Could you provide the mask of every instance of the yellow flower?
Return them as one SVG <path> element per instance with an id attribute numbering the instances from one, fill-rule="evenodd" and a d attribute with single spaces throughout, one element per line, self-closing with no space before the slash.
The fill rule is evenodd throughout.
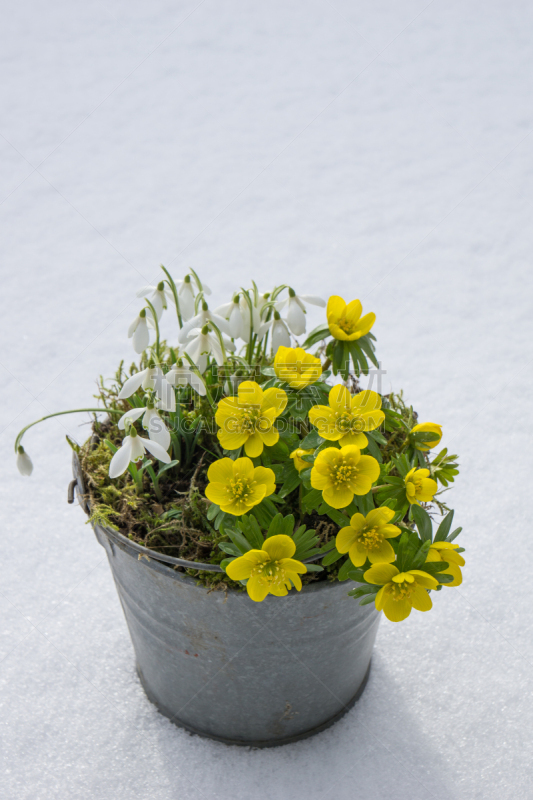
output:
<path id="1" fill-rule="evenodd" d="M 392 564 L 377 564 L 368 569 L 364 574 L 365 580 L 373 584 L 383 585 L 376 595 L 375 604 L 377 610 L 383 610 L 388 619 L 395 622 L 403 620 L 410 615 L 412 608 L 421 611 L 429 611 L 432 607 L 432 602 L 426 589 L 436 589 L 438 582 L 435 578 L 423 571 L 415 569 L 400 573 L 397 567 Z"/>
<path id="2" fill-rule="evenodd" d="M 294 541 L 290 536 L 280 534 L 267 538 L 264 542 L 261 550 L 253 549 L 229 563 L 226 568 L 226 572 L 232 580 L 248 580 L 246 587 L 249 597 L 256 602 L 261 602 L 269 593 L 278 596 L 286 596 L 291 586 L 291 582 L 299 592 L 302 587 L 300 575 L 307 572 L 307 567 L 301 562 L 292 558 L 297 548 Z"/>
<path id="3" fill-rule="evenodd" d="M 324 449 L 318 454 L 311 472 L 311 484 L 314 489 L 322 490 L 324 501 L 334 508 L 344 508 L 352 502 L 354 495 L 366 495 L 370 490 L 373 482 L 379 477 L 380 469 L 377 460 L 370 456 L 360 455 L 360 449 L 352 444 L 339 449 L 334 447 Z"/>
<path id="4" fill-rule="evenodd" d="M 396 525 L 388 524 L 393 517 L 395 512 L 391 509 L 385 506 L 369 512 L 366 517 L 359 513 L 354 514 L 350 521 L 350 526 L 341 528 L 336 538 L 336 548 L 341 553 L 348 552 L 351 562 L 358 567 L 362 566 L 368 558 L 372 564 L 395 561 L 395 554 L 394 550 L 387 540 L 400 534 L 400 530 Z"/>
<path id="5" fill-rule="evenodd" d="M 298 472 L 306 468 L 312 465 L 304 460 L 303 460 L 302 456 L 310 454 L 314 452 L 312 449 L 307 450 L 300 448 L 298 448 L 291 453 L 289 457 L 293 459 L 294 465 Z"/>
<path id="6" fill-rule="evenodd" d="M 431 442 L 423 443 L 420 442 L 415 445 L 417 450 L 426 451 L 438 445 L 442 437 L 442 426 L 435 423 L 427 422 L 425 423 L 417 424 L 412 429 L 411 433 L 421 432 L 425 432 L 438 434 L 439 438 Z"/>
<path id="7" fill-rule="evenodd" d="M 272 446 L 279 440 L 279 433 L 274 424 L 275 419 L 284 411 L 287 403 L 287 394 L 280 388 L 271 388 L 264 391 L 255 381 L 245 381 L 238 387 L 238 396 L 224 398 L 219 403 L 215 418 L 220 429 L 216 435 L 225 450 L 235 450 L 243 445 L 247 456 L 257 458 L 263 451 L 264 445 Z"/>
<path id="8" fill-rule="evenodd" d="M 362 303 L 357 299 L 352 301 L 348 304 L 339 296 L 331 296 L 328 301 L 327 310 L 327 319 L 330 332 L 334 338 L 346 341 L 353 341 L 360 338 L 369 332 L 375 322 L 376 316 L 373 312 L 369 313 L 362 317 Z"/>
<path id="9" fill-rule="evenodd" d="M 355 445 L 361 449 L 367 446 L 368 440 L 362 431 L 371 431 L 378 427 L 383 421 L 385 416 L 381 410 L 381 397 L 375 391 L 366 390 L 352 397 L 346 386 L 336 385 L 329 392 L 329 406 L 319 405 L 313 406 L 309 412 L 309 420 L 317 429 L 320 436 L 325 439 L 332 441 L 339 441 L 341 446 L 350 445 Z"/>
<path id="10" fill-rule="evenodd" d="M 433 479 L 429 478 L 430 473 L 428 469 L 421 469 L 413 468 L 407 474 L 404 480 L 406 489 L 407 499 L 410 504 L 416 504 L 420 505 L 420 502 L 431 502 L 438 489 L 438 485 Z"/>
<path id="11" fill-rule="evenodd" d="M 454 551 L 459 546 L 450 542 L 442 541 L 432 543 L 429 549 L 426 562 L 447 562 L 450 566 L 441 574 L 449 574 L 453 576 L 453 581 L 442 585 L 450 587 L 459 586 L 462 582 L 462 575 L 460 567 L 465 565 L 465 559 L 459 554 Z"/>
<path id="12" fill-rule="evenodd" d="M 277 376 L 281 380 L 287 383 L 291 387 L 295 389 L 301 389 L 317 381 L 322 372 L 322 367 L 320 359 L 313 356 L 301 348 L 292 348 L 280 346 L 277 351 L 273 366 Z"/>
<path id="13" fill-rule="evenodd" d="M 209 483 L 205 490 L 207 498 L 220 507 L 223 512 L 238 516 L 249 512 L 251 508 L 259 503 L 275 491 L 275 474 L 270 468 L 260 467 L 254 467 L 252 462 L 249 458 L 243 457 L 234 461 L 229 458 L 223 458 L 211 464 L 207 473 Z"/>

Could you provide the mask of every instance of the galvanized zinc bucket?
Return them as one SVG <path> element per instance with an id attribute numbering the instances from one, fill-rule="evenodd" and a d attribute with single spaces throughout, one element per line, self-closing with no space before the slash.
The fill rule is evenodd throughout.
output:
<path id="1" fill-rule="evenodd" d="M 291 591 L 286 598 L 269 596 L 261 603 L 254 603 L 243 591 L 210 591 L 191 578 L 160 562 L 161 555 L 143 548 L 116 532 L 94 525 L 96 537 L 106 551 L 134 647 L 139 678 L 149 699 L 173 722 L 189 731 L 231 744 L 264 747 L 280 745 L 311 736 L 332 724 L 357 701 L 367 682 L 373 648 L 380 616 L 373 605 L 361 606 L 347 595 L 349 584 L 324 581 L 305 585 L 301 592 Z M 81 504 L 87 512 L 81 475 L 75 458 L 76 487 Z"/>

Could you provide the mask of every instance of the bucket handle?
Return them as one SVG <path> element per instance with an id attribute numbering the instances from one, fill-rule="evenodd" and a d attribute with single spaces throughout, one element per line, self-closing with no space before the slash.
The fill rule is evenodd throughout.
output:
<path id="1" fill-rule="evenodd" d="M 118 536 L 125 539 L 126 543 L 141 554 L 160 562 L 173 564 L 189 568 L 207 571 L 225 572 L 222 568 L 217 565 L 198 562 L 193 562 L 157 553 L 157 552 L 142 546 L 124 537 L 118 532 Z M 78 484 L 77 478 L 74 478 L 68 486 L 67 502 L 73 505 L 75 497 L 75 489 Z M 318 560 L 324 557 L 328 553 L 322 553 L 305 559 L 303 563 L 310 563 Z M 117 531 L 110 532 L 114 538 L 117 538 Z"/>

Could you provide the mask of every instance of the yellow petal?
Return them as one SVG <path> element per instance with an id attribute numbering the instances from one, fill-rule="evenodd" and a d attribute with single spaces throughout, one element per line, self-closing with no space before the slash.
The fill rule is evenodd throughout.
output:
<path id="1" fill-rule="evenodd" d="M 238 557 L 229 563 L 226 568 L 226 572 L 232 580 L 244 580 L 250 577 L 251 572 L 254 566 L 254 563 L 251 559 L 243 557 Z M 250 551 L 250 553 L 256 553 L 261 554 L 261 551 Z M 261 561 L 257 561 L 256 563 L 261 563 Z"/>
<path id="2" fill-rule="evenodd" d="M 268 537 L 263 543 L 262 548 L 267 553 L 271 560 L 276 561 L 287 558 L 290 559 L 296 550 L 296 546 L 294 540 L 290 537 L 283 534 Z"/>
<path id="3" fill-rule="evenodd" d="M 336 321 L 341 317 L 346 308 L 346 304 L 343 298 L 339 296 L 334 295 L 329 298 L 327 305 L 326 316 L 329 324 L 330 318 Z"/>
<path id="4" fill-rule="evenodd" d="M 300 591 L 302 587 L 302 582 L 299 574 L 293 571 L 286 571 L 286 576 L 291 580 L 294 585 L 294 588 L 298 591 Z"/>
<path id="5" fill-rule="evenodd" d="M 239 412 L 238 397 L 229 397 L 223 399 L 219 402 L 217 410 L 215 414 L 215 419 L 218 425 L 222 427 L 223 424 L 227 419 L 232 418 Z"/>
<path id="6" fill-rule="evenodd" d="M 381 397 L 379 394 L 371 390 L 365 390 L 353 396 L 351 400 L 351 407 L 354 412 L 358 414 L 379 410 L 381 409 L 382 402 Z"/>
<path id="7" fill-rule="evenodd" d="M 383 608 L 385 615 L 390 621 L 397 622 L 401 621 L 409 616 L 411 612 L 412 606 L 406 599 L 394 600 L 390 595 L 386 601 Z"/>
<path id="8" fill-rule="evenodd" d="M 390 582 L 393 578 L 399 574 L 399 570 L 393 564 L 379 564 L 371 567 L 364 573 L 364 577 L 367 582 L 374 584 L 382 585 Z"/>
<path id="9" fill-rule="evenodd" d="M 358 533 L 362 530 L 365 525 L 365 517 L 360 513 L 355 513 L 350 520 L 350 524 L 354 531 Z"/>
<path id="10" fill-rule="evenodd" d="M 284 410 L 287 404 L 288 399 L 285 391 L 279 388 L 271 387 L 264 392 L 261 407 L 262 411 L 273 408 L 275 417 L 279 416 Z"/>
<path id="11" fill-rule="evenodd" d="M 218 482 L 211 482 L 206 486 L 205 493 L 206 497 L 212 502 L 219 506 L 227 502 L 231 501 L 232 497 L 228 492 L 227 484 Z"/>
<path id="12" fill-rule="evenodd" d="M 326 487 L 323 491 L 323 497 L 324 501 L 334 508 L 338 509 L 347 507 L 353 500 L 354 493 L 348 486 L 344 485 L 344 486 L 335 487 L 331 486 Z"/>
<path id="13" fill-rule="evenodd" d="M 217 437 L 222 447 L 228 451 L 235 450 L 245 444 L 248 438 L 249 434 L 245 433 L 235 433 L 227 431 L 222 428 L 217 433 Z"/>
<path id="14" fill-rule="evenodd" d="M 269 588 L 266 581 L 261 580 L 259 576 L 254 576 L 249 579 L 246 586 L 247 592 L 251 599 L 257 602 L 263 601 L 269 592 Z"/>
<path id="15" fill-rule="evenodd" d="M 382 526 L 394 517 L 395 512 L 390 508 L 386 506 L 381 507 L 370 511 L 366 517 L 366 521 L 369 527 Z"/>
<path id="16" fill-rule="evenodd" d="M 252 458 L 260 456 L 263 451 L 264 447 L 263 438 L 257 431 L 248 437 L 244 445 L 246 455 Z"/>
<path id="17" fill-rule="evenodd" d="M 264 484 L 266 488 L 266 496 L 268 496 L 275 491 L 275 474 L 272 469 L 263 467 L 256 467 L 253 474 L 253 479 L 259 484 Z"/>
<path id="18" fill-rule="evenodd" d="M 238 394 L 239 404 L 242 406 L 254 405 L 260 407 L 263 399 L 263 391 L 259 385 L 254 381 L 243 381 L 238 388 Z"/>
<path id="19" fill-rule="evenodd" d="M 386 524 L 380 528 L 380 533 L 386 538 L 393 538 L 399 535 L 401 532 L 400 528 L 395 525 Z"/>
<path id="20" fill-rule="evenodd" d="M 330 332 L 333 337 L 338 340 L 345 341 L 350 341 L 356 338 L 356 334 L 349 335 L 338 325 L 334 322 L 330 321 L 328 324 Z"/>
<path id="21" fill-rule="evenodd" d="M 286 585 L 282 585 L 274 586 L 276 585 L 271 585 L 269 589 L 269 591 L 272 595 L 277 596 L 285 596 L 288 594 L 288 590 Z"/>
<path id="22" fill-rule="evenodd" d="M 315 465 L 311 471 L 310 480 L 312 488 L 322 491 L 332 483 L 329 476 L 321 473 Z"/>
<path id="23" fill-rule="evenodd" d="M 362 305 L 360 300 L 356 299 L 347 304 L 344 316 L 348 321 L 355 323 L 360 318 L 362 311 Z"/>
<path id="24" fill-rule="evenodd" d="M 363 566 L 367 559 L 367 551 L 365 547 L 359 542 L 355 542 L 349 549 L 349 557 L 351 562 L 357 567 Z"/>
<path id="25" fill-rule="evenodd" d="M 349 446 L 353 445 L 362 450 L 368 445 L 368 440 L 364 433 L 360 432 L 361 433 L 350 433 L 342 435 L 339 440 L 341 447 Z"/>
<path id="26" fill-rule="evenodd" d="M 395 552 L 391 545 L 384 539 L 379 547 L 368 551 L 368 558 L 372 564 L 383 563 L 389 563 L 395 561 Z"/>
<path id="27" fill-rule="evenodd" d="M 211 482 L 227 483 L 234 478 L 234 463 L 230 458 L 226 457 L 213 462 L 210 466 L 207 473 L 208 480 Z"/>
<path id="28" fill-rule="evenodd" d="M 266 446 L 272 446 L 276 444 L 279 439 L 279 431 L 273 427 L 268 430 L 259 432 L 259 435 Z"/>
<path id="29" fill-rule="evenodd" d="M 431 609 L 433 604 L 431 599 L 425 588 L 420 587 L 422 586 L 418 586 L 412 593 L 410 597 L 411 604 L 416 610 L 425 612 Z"/>
<path id="30" fill-rule="evenodd" d="M 356 540 L 357 534 L 353 527 L 347 526 L 340 529 L 336 537 L 335 546 L 340 553 L 347 553 Z"/>
<path id="31" fill-rule="evenodd" d="M 378 611 L 381 611 L 388 597 L 388 592 L 387 585 L 384 585 L 377 593 L 375 599 L 375 606 Z"/>
<path id="32" fill-rule="evenodd" d="M 357 464 L 358 473 L 365 476 L 367 478 L 373 483 L 379 477 L 380 469 L 378 461 L 374 458 L 372 456 L 362 455 Z"/>
<path id="33" fill-rule="evenodd" d="M 382 424 L 385 418 L 385 414 L 380 410 L 373 410 L 375 411 L 361 412 L 358 418 L 362 422 L 364 431 L 370 431 L 374 430 Z"/>
<path id="34" fill-rule="evenodd" d="M 417 584 L 425 588 L 436 589 L 438 582 L 434 577 L 423 571 L 414 569 L 416 570 L 409 570 L 408 574 L 415 576 Z"/>
<path id="35" fill-rule="evenodd" d="M 346 387 L 340 384 L 338 384 L 330 390 L 328 398 L 330 407 L 335 411 L 340 413 L 349 411 L 351 407 L 351 397 L 350 393 Z"/>
<path id="36" fill-rule="evenodd" d="M 244 500 L 242 501 L 246 510 L 241 513 L 244 513 L 254 506 L 259 504 L 264 498 L 267 494 L 267 489 L 268 487 L 264 484 L 257 484 L 252 487 L 250 492 Z"/>
<path id="37" fill-rule="evenodd" d="M 301 574 L 305 574 L 307 571 L 307 566 L 302 562 L 288 557 L 280 559 L 280 566 L 282 569 L 291 573 Z"/>
<path id="38" fill-rule="evenodd" d="M 425 502 L 431 502 L 438 489 L 437 483 L 432 479 L 428 478 L 424 478 L 421 482 L 421 490 L 417 492 L 417 497 L 420 501 Z"/>
<path id="39" fill-rule="evenodd" d="M 374 324 L 376 319 L 375 313 L 371 312 L 360 318 L 357 324 L 357 329 L 360 337 L 364 335 L 370 331 Z"/>
<path id="40" fill-rule="evenodd" d="M 252 480 L 254 475 L 254 468 L 253 463 L 250 458 L 244 457 L 240 457 L 233 462 L 234 466 L 234 476 L 249 479 L 247 480 Z"/>

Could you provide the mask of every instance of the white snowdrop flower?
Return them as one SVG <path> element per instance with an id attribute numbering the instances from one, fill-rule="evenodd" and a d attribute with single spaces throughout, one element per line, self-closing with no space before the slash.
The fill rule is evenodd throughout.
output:
<path id="1" fill-rule="evenodd" d="M 171 369 L 165 376 L 168 383 L 173 386 L 180 385 L 190 385 L 199 395 L 204 396 L 206 395 L 206 389 L 204 383 L 196 373 L 187 365 L 180 364 L 178 365 L 173 365 Z"/>
<path id="2" fill-rule="evenodd" d="M 245 325 L 240 300 L 239 294 L 236 294 L 231 302 L 223 305 L 215 309 L 215 313 L 223 317 L 228 323 L 228 331 L 231 338 L 242 338 Z"/>
<path id="3" fill-rule="evenodd" d="M 30 458 L 21 445 L 19 445 L 17 451 L 16 464 L 19 471 L 23 476 L 30 476 L 33 470 L 33 466 L 32 462 Z"/>
<path id="4" fill-rule="evenodd" d="M 209 322 L 213 322 L 224 334 L 229 335 L 229 326 L 227 320 L 220 316 L 215 312 L 211 312 L 208 307 L 207 303 L 203 301 L 199 313 L 187 321 L 182 328 L 178 336 L 178 341 L 183 344 L 188 343 L 191 333 L 195 329 L 201 329 Z"/>
<path id="5" fill-rule="evenodd" d="M 149 403 L 146 407 L 130 409 L 120 419 L 118 423 L 118 429 L 124 430 L 128 421 L 132 423 L 142 417 L 142 425 L 144 429 L 148 431 L 149 438 L 159 444 L 167 451 L 171 442 L 170 433 L 160 415 L 157 407 Z"/>
<path id="6" fill-rule="evenodd" d="M 184 279 L 176 281 L 176 284 L 180 309 L 182 320 L 187 321 L 193 317 L 195 310 L 195 297 L 194 288 L 190 275 L 186 275 Z"/>
<path id="7" fill-rule="evenodd" d="M 260 309 L 256 306 L 252 304 L 252 315 L 250 318 L 250 307 L 246 299 L 241 296 L 240 306 L 243 322 L 242 332 L 241 337 L 245 343 L 249 343 L 250 339 L 250 331 L 258 337 L 260 342 L 273 322 L 271 320 L 264 322 L 261 316 Z M 252 324 L 249 323 L 252 318 Z M 263 302 L 262 307 L 265 306 Z"/>
<path id="8" fill-rule="evenodd" d="M 137 297 L 142 298 L 150 295 L 149 300 L 153 306 L 158 319 L 162 317 L 163 310 L 168 308 L 168 298 L 174 300 L 172 293 L 168 287 L 165 287 L 164 281 L 162 281 L 156 286 L 145 286 L 137 292 Z"/>
<path id="9" fill-rule="evenodd" d="M 138 436 L 136 429 L 132 427 L 129 434 L 124 439 L 121 446 L 114 455 L 109 466 L 109 474 L 110 478 L 117 478 L 125 472 L 130 463 L 141 461 L 147 451 L 158 459 L 164 463 L 170 463 L 170 457 L 163 447 L 155 441 Z"/>
<path id="10" fill-rule="evenodd" d="M 161 403 L 161 408 L 172 412 L 176 411 L 175 393 L 173 388 L 166 380 L 162 370 L 158 367 L 152 367 L 141 371 L 135 374 L 126 380 L 118 396 L 118 399 L 126 399 L 130 397 L 141 387 L 146 391 L 151 390 L 155 391 L 158 398 Z"/>
<path id="11" fill-rule="evenodd" d="M 278 311 L 274 311 L 274 318 L 272 324 L 272 347 L 274 356 L 280 346 L 290 347 L 290 333 L 286 323 L 280 316 Z"/>
<path id="12" fill-rule="evenodd" d="M 225 355 L 218 336 L 215 332 L 210 331 L 208 325 L 204 325 L 200 330 L 196 328 L 190 331 L 190 337 L 185 351 L 196 365 L 201 373 L 205 372 L 207 365 L 207 359 L 210 354 L 219 366 L 223 366 L 225 359 Z M 227 338 L 223 336 L 223 341 L 224 347 L 228 350 L 235 351 L 235 345 Z"/>
<path id="13" fill-rule="evenodd" d="M 136 353 L 141 354 L 149 345 L 149 337 L 148 324 L 147 309 L 142 309 L 137 317 L 133 321 L 128 330 L 128 338 L 133 338 L 133 347 Z"/>
<path id="14" fill-rule="evenodd" d="M 289 288 L 288 293 L 288 297 L 284 300 L 276 304 L 276 308 L 280 310 L 288 304 L 287 322 L 290 330 L 296 337 L 306 332 L 306 321 L 305 316 L 306 312 L 305 303 L 310 303 L 322 307 L 326 307 L 326 302 L 320 297 L 308 295 L 297 295 L 293 289 Z"/>

